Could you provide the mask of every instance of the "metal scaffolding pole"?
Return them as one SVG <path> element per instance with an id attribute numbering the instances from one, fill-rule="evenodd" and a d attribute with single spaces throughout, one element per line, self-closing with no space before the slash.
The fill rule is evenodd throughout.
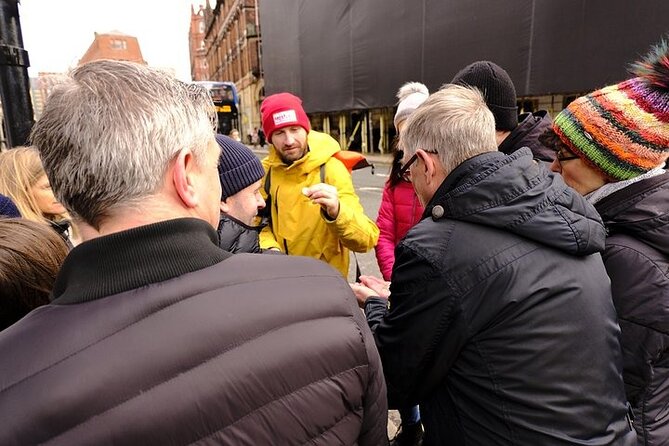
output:
<path id="1" fill-rule="evenodd" d="M 10 148 L 26 144 L 33 122 L 33 111 L 30 96 L 30 87 L 27 69 L 29 65 L 28 53 L 24 50 L 18 10 L 18 0 L 0 0 L 0 94 L 4 115 L 4 126 L 6 130 L 7 146 Z"/>

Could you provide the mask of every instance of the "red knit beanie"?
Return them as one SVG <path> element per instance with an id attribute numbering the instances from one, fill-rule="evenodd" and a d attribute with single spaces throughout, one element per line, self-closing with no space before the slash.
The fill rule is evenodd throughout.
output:
<path id="1" fill-rule="evenodd" d="M 301 99 L 294 95 L 289 93 L 279 93 L 266 97 L 261 105 L 260 111 L 262 118 L 262 125 L 268 142 L 271 142 L 272 133 L 281 128 L 296 125 L 303 127 L 308 133 L 310 130 L 310 124 L 309 119 L 303 108 Z"/>

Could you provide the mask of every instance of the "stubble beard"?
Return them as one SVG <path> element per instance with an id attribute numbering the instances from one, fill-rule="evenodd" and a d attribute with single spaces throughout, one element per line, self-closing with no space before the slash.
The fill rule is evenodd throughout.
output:
<path id="1" fill-rule="evenodd" d="M 301 152 L 296 152 L 293 154 L 287 154 L 277 151 L 278 154 L 283 163 L 287 165 L 291 165 L 296 161 L 302 158 L 306 155 L 307 151 L 306 149 L 301 149 Z"/>

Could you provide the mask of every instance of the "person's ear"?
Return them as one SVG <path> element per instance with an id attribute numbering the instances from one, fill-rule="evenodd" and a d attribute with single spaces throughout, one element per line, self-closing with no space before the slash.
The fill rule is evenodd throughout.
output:
<path id="1" fill-rule="evenodd" d="M 230 208 L 229 204 L 224 200 L 221 200 L 220 203 L 220 211 L 226 214 L 229 214 Z"/>
<path id="2" fill-rule="evenodd" d="M 417 153 L 421 160 L 425 170 L 426 182 L 429 184 L 434 177 L 436 172 L 437 168 L 434 157 L 427 152 L 422 149 L 417 149 L 416 153 Z"/>
<path id="3" fill-rule="evenodd" d="M 191 208 L 195 208 L 199 203 L 199 192 L 196 186 L 197 182 L 195 180 L 197 169 L 195 157 L 190 149 L 182 149 L 176 156 L 172 170 L 172 179 L 176 192 L 186 207 Z"/>

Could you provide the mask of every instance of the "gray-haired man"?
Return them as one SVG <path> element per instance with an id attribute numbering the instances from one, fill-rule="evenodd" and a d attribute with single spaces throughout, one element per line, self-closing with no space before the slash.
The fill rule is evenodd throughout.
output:
<path id="1" fill-rule="evenodd" d="M 383 363 L 391 408 L 420 403 L 425 445 L 633 445 L 637 440 L 630 428 L 621 374 L 622 366 L 618 326 L 605 270 L 599 253 L 604 247 L 605 230 L 594 208 L 533 158 L 527 147 L 507 156 L 496 149 L 494 118 L 478 90 L 451 85 L 430 96 L 407 120 L 400 137 L 405 159 L 404 172 L 409 174 L 416 193 L 425 206 L 423 218 L 398 245 L 393 269 L 389 310 L 385 298 L 389 293 L 382 282 L 361 278 L 370 287 L 352 284 L 373 330 Z"/>
<path id="2" fill-rule="evenodd" d="M 382 444 L 386 438 L 386 392 L 373 340 L 345 282 L 338 273 L 317 260 L 245 254 L 233 255 L 220 249 L 214 227 L 218 224 L 221 190 L 217 167 L 220 151 L 212 130 L 212 102 L 205 92 L 145 66 L 124 62 L 96 61 L 75 69 L 68 80 L 52 93 L 32 135 L 56 194 L 77 219 L 84 242 L 71 251 L 56 281 L 51 305 L 39 308 L 0 335 L 0 445 L 52 444 L 57 445 L 96 444 L 178 445 L 193 444 L 334 444 Z"/>

